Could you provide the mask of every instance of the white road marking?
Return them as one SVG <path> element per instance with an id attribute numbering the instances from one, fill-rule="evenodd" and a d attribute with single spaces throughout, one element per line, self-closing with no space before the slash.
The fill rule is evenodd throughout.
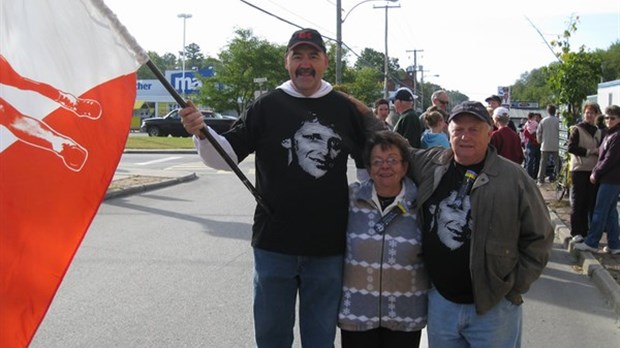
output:
<path id="1" fill-rule="evenodd" d="M 155 160 L 145 162 L 137 163 L 135 164 L 138 165 L 143 166 L 147 165 L 169 161 L 182 158 L 183 157 L 177 156 L 173 156 L 171 157 L 167 157 Z"/>

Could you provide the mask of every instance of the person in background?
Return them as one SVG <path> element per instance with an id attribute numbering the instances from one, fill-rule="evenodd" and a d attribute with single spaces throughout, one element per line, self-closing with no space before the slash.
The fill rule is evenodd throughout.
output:
<path id="1" fill-rule="evenodd" d="M 447 130 L 447 125 L 445 120 L 449 115 L 445 111 L 437 110 L 429 111 L 424 114 L 425 127 L 426 129 L 422 135 L 421 142 L 421 148 L 425 149 L 437 146 L 446 148 L 450 147 L 450 143 L 446 134 Z"/>
<path id="2" fill-rule="evenodd" d="M 420 115 L 420 122 L 422 129 L 426 129 L 426 124 L 424 118 L 427 113 L 431 111 L 438 110 L 444 111 L 447 115 L 447 108 L 449 104 L 449 97 L 448 93 L 444 90 L 436 90 L 431 96 L 431 101 L 432 105 L 428 107 L 426 111 Z M 447 116 L 445 121 L 447 126 Z"/>
<path id="3" fill-rule="evenodd" d="M 518 164 L 522 164 L 524 157 L 520 139 L 516 132 L 508 127 L 508 123 L 510 119 L 509 114 L 509 110 L 504 107 L 499 107 L 494 110 L 493 117 L 494 124 L 497 128 L 497 130 L 493 131 L 490 142 L 497 150 L 498 154 Z"/>
<path id="4" fill-rule="evenodd" d="M 388 116 L 390 111 L 389 106 L 389 102 L 385 99 L 382 98 L 375 101 L 374 106 L 375 110 L 374 111 L 375 115 L 379 121 L 381 121 L 385 127 L 386 130 L 391 130 L 392 128 L 387 121 Z"/>
<path id="5" fill-rule="evenodd" d="M 526 152 L 525 166 L 526 170 L 532 179 L 536 180 L 538 171 L 538 167 L 540 163 L 540 145 L 536 138 L 536 133 L 539 121 L 540 121 L 540 114 L 531 112 L 527 116 L 528 119 L 524 125 L 523 130 L 523 134 Z"/>
<path id="6" fill-rule="evenodd" d="M 489 103 L 488 104 L 488 108 L 492 110 L 489 114 L 493 115 L 492 111 L 502 106 L 502 98 L 496 95 L 491 95 L 491 96 L 485 99 L 485 102 Z M 508 126 L 508 127 L 514 131 L 516 134 L 517 130 L 517 129 L 513 121 L 509 119 Z M 496 126 L 493 130 L 497 130 Z"/>
<path id="7" fill-rule="evenodd" d="M 419 121 L 419 118 L 413 109 L 414 97 L 413 93 L 407 88 L 404 87 L 397 90 L 394 97 L 394 106 L 395 110 L 400 116 L 400 117 L 394 128 L 394 131 L 400 134 L 407 139 L 412 147 L 416 148 L 420 148 L 420 140 L 422 133 L 422 128 Z"/>
<path id="8" fill-rule="evenodd" d="M 590 183 L 599 185 L 589 231 L 584 241 L 574 245 L 574 249 L 598 252 L 598 245 L 602 237 L 603 231 L 607 231 L 607 245 L 603 250 L 608 253 L 615 254 L 620 254 L 620 230 L 617 207 L 620 194 L 620 106 L 612 105 L 606 108 L 604 117 L 608 131 L 599 149 L 598 160 L 590 176 Z"/>
<path id="9" fill-rule="evenodd" d="M 599 105 L 591 102 L 585 102 L 583 109 L 583 121 L 573 127 L 568 140 L 568 151 L 570 155 L 570 164 L 569 169 L 571 177 L 570 198 L 571 211 L 570 218 L 572 241 L 576 243 L 582 242 L 586 236 L 589 229 L 589 221 L 591 220 L 596 198 L 596 191 L 597 187 L 590 180 L 590 176 L 598 158 L 598 147 L 602 141 L 601 132 L 595 125 L 596 118 L 601 112 Z"/>
<path id="10" fill-rule="evenodd" d="M 341 330 L 342 348 L 409 347 L 419 347 L 422 328 L 426 326 L 428 278 L 421 254 L 422 236 L 416 221 L 416 203 L 417 187 L 406 175 L 412 165 L 409 161 L 409 145 L 406 139 L 394 132 L 382 131 L 376 133 L 364 155 L 364 160 L 370 175 L 370 180 L 350 184 L 350 202 L 343 287 L 338 323 Z"/>
<path id="11" fill-rule="evenodd" d="M 254 152 L 256 164 L 256 187 L 269 209 L 259 204 L 255 210 L 252 231 L 252 243 L 254 259 L 254 284 L 253 309 L 256 346 L 260 348 L 289 347 L 293 345 L 296 308 L 299 312 L 299 327 L 302 347 L 332 348 L 334 344 L 342 284 L 342 277 L 348 210 L 347 162 L 350 155 L 361 163 L 362 151 L 373 132 L 383 128 L 369 109 L 361 104 L 366 113 L 360 113 L 360 102 L 333 90 L 332 86 L 322 79 L 329 62 L 320 32 L 313 29 L 301 29 L 293 33 L 289 41 L 284 58 L 284 65 L 291 79 L 256 100 L 228 132 L 219 135 L 204 125 L 204 117 L 191 103 L 180 111 L 184 127 L 193 137 L 194 143 L 203 162 L 212 168 L 230 170 L 229 166 L 200 131 L 208 131 L 234 162 L 238 163 Z"/>
<path id="12" fill-rule="evenodd" d="M 546 109 L 548 114 L 540 122 L 537 129 L 536 136 L 538 143 L 540 144 L 541 156 L 539 167 L 537 184 L 544 185 L 548 165 L 551 158 L 554 162 L 554 168 L 550 178 L 551 181 L 555 180 L 556 175 L 559 171 L 560 161 L 558 154 L 559 148 L 559 120 L 556 116 L 556 107 L 550 103 Z"/>
<path id="13" fill-rule="evenodd" d="M 433 148 L 425 150 L 412 150 L 412 176 L 418 188 L 418 220 L 422 227 L 424 260 L 432 286 L 428 293 L 428 335 L 430 347 L 520 347 L 522 324 L 522 297 L 542 272 L 549 258 L 554 237 L 554 233 L 544 199 L 534 183 L 520 166 L 498 155 L 496 149 L 489 145 L 492 129 L 492 120 L 484 106 L 480 102 L 466 101 L 452 108 L 448 123 L 451 149 Z"/>

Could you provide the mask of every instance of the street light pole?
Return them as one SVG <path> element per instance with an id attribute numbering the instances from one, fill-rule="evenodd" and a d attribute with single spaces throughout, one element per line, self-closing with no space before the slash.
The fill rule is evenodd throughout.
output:
<path id="1" fill-rule="evenodd" d="M 348 16 L 355 8 L 364 3 L 374 1 L 379 1 L 396 2 L 400 0 L 366 0 L 356 3 L 345 15 L 343 19 L 342 15 L 342 11 L 341 0 L 336 0 L 336 7 L 337 15 L 336 22 L 337 20 L 336 35 L 337 46 L 336 53 L 336 84 L 342 83 L 342 25 L 345 21 Z"/>
<path id="2" fill-rule="evenodd" d="M 385 34 L 384 41 L 385 45 L 384 60 L 384 99 L 388 99 L 388 77 L 389 73 L 388 69 L 389 67 L 388 44 L 388 9 L 393 8 L 399 8 L 401 5 L 395 6 L 390 6 L 387 5 L 383 6 L 374 6 L 375 9 L 381 8 L 385 8 Z"/>
<path id="3" fill-rule="evenodd" d="M 429 70 L 423 70 L 423 66 L 420 66 L 421 77 L 421 81 L 420 85 L 421 85 L 420 91 L 421 97 L 422 112 L 423 112 L 427 109 L 425 109 L 424 100 L 424 74 L 425 72 L 429 72 Z M 435 74 L 434 75 L 430 75 L 430 77 L 438 77 L 441 75 Z"/>
<path id="4" fill-rule="evenodd" d="M 186 87 L 185 82 L 185 72 L 186 50 L 186 20 L 192 17 L 192 14 L 191 14 L 182 13 L 177 15 L 178 18 L 182 18 L 183 20 L 183 39 L 182 60 L 182 82 L 181 86 L 182 90 L 182 94 L 185 95 L 185 91 Z"/>

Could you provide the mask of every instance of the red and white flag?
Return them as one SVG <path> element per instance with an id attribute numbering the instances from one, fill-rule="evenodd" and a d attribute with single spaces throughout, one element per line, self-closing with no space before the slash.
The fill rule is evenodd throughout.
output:
<path id="1" fill-rule="evenodd" d="M 0 1 L 0 312 L 0 347 L 24 347 L 28 345 L 41 322 L 106 192 L 126 143 L 136 91 L 136 70 L 147 61 L 147 56 L 101 0 L 29 0 L 25 1 Z"/>

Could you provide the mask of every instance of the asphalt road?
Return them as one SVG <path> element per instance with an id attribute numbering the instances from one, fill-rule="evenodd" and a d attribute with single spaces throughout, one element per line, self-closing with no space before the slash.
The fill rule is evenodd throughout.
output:
<path id="1" fill-rule="evenodd" d="M 182 159 L 166 160 L 170 155 L 150 155 L 135 161 L 124 158 L 121 166 L 130 172 L 132 167 L 157 167 L 156 171 L 181 171 L 196 167 L 198 180 L 135 195 L 107 200 L 100 208 L 33 342 L 31 347 L 253 347 L 251 306 L 252 254 L 249 240 L 254 202 L 250 193 L 233 174 L 212 170 L 199 165 L 196 157 L 182 155 Z M 557 243 L 551 261 L 544 274 L 525 297 L 523 347 L 598 347 L 619 346 L 620 340 L 617 317 L 588 277 L 574 271 L 572 257 Z M 250 157 L 240 168 L 253 181 L 253 164 Z"/>

